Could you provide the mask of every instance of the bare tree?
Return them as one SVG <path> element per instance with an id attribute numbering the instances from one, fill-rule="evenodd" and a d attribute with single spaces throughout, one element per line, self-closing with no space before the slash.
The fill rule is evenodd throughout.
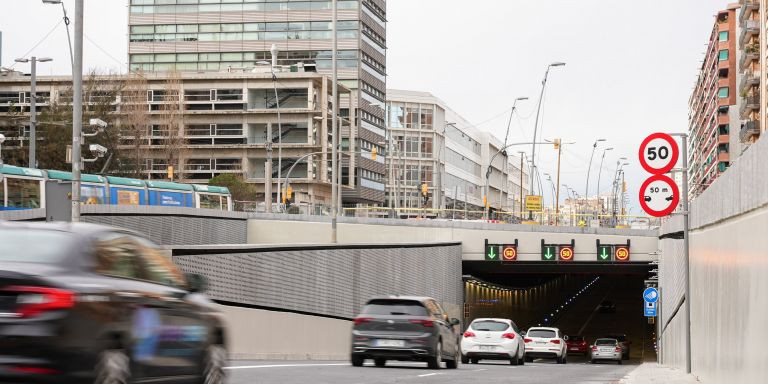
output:
<path id="1" fill-rule="evenodd" d="M 174 69 L 168 72 L 163 92 L 163 102 L 160 107 L 159 121 L 165 136 L 162 141 L 162 152 L 168 166 L 173 166 L 177 179 L 184 179 L 183 163 L 186 144 L 183 121 L 181 80 L 179 72 Z"/>
<path id="2" fill-rule="evenodd" d="M 130 72 L 125 79 L 120 104 L 120 134 L 122 143 L 130 152 L 130 156 L 125 156 L 130 158 L 131 168 L 134 177 L 141 178 L 141 174 L 143 170 L 142 162 L 146 155 L 146 150 L 148 130 L 150 123 L 149 105 L 147 99 L 148 89 L 147 80 L 142 70 L 140 70 L 135 72 Z"/>

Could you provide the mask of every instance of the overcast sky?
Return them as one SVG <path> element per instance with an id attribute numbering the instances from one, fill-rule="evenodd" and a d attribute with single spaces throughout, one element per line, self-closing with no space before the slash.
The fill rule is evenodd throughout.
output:
<path id="1" fill-rule="evenodd" d="M 720 0 L 471 0 L 388 0 L 388 88 L 428 91 L 442 99 L 453 109 L 481 129 L 490 131 L 501 137 L 504 133 L 512 100 L 526 95 L 532 99 L 519 106 L 519 113 L 513 121 L 509 142 L 532 140 L 536 102 L 547 63 L 564 60 L 567 66 L 552 70 L 547 88 L 542 117 L 543 138 L 561 138 L 566 142 L 577 142 L 563 152 L 561 182 L 578 190 L 583 196 L 591 146 L 596 138 L 608 139 L 600 148 L 615 147 L 606 157 L 600 189 L 607 191 L 618 157 L 629 157 L 627 177 L 634 214 L 638 212 L 637 189 L 646 175 L 637 162 L 637 150 L 642 137 L 654 131 L 682 132 L 687 130 L 687 104 L 717 11 L 726 7 L 727 2 Z M 61 8 L 34 0 L 0 0 L 0 29 L 3 33 L 2 66 L 12 67 L 14 58 L 33 55 L 53 57 L 55 62 L 40 64 L 40 74 L 66 74 L 70 71 L 66 34 L 61 18 Z M 127 0 L 85 0 L 85 68 L 125 72 L 127 58 Z M 541 149 L 541 172 L 555 174 L 556 152 L 549 147 Z M 597 151 L 590 184 L 590 194 L 594 194 L 601 151 Z M 71 17 L 74 12 L 74 0 L 64 0 Z M 16 64 L 15 69 L 28 70 L 28 64 Z"/>

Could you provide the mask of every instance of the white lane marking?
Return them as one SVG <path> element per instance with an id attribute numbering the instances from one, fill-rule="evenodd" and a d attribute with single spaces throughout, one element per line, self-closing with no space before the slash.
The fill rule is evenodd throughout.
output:
<path id="1" fill-rule="evenodd" d="M 485 371 L 488 369 L 475 369 L 477 370 L 472 370 L 472 372 L 476 372 Z"/>
<path id="2" fill-rule="evenodd" d="M 441 375 L 441 373 L 428 373 L 430 374 L 426 374 L 418 375 L 418 377 L 425 377 L 437 375 Z"/>
<path id="3" fill-rule="evenodd" d="M 334 364 L 291 364 L 269 365 L 263 365 L 241 366 L 235 366 L 225 367 L 224 369 L 232 370 L 241 369 L 247 369 L 270 368 L 293 367 L 307 367 L 330 366 L 349 366 L 349 363 L 336 363 Z"/>

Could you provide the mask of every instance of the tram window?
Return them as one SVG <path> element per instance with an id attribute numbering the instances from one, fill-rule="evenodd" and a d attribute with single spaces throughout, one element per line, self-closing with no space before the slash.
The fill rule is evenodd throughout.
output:
<path id="1" fill-rule="evenodd" d="M 199 195 L 200 201 L 200 208 L 215 209 L 221 210 L 222 208 L 221 197 L 216 195 L 201 194 Z"/>
<path id="2" fill-rule="evenodd" d="M 36 180 L 32 180 L 12 178 L 6 178 L 7 188 L 7 206 L 10 208 L 24 209 L 41 208 L 41 203 L 40 182 Z"/>

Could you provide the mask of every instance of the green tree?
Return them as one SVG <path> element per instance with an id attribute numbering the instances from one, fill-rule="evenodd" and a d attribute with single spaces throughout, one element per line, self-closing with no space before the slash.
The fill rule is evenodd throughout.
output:
<path id="1" fill-rule="evenodd" d="M 246 183 L 242 176 L 233 174 L 221 174 L 209 180 L 209 185 L 223 187 L 227 187 L 229 190 L 235 203 L 235 207 L 242 207 L 246 203 L 253 202 L 256 198 L 256 190 L 253 184 Z"/>

